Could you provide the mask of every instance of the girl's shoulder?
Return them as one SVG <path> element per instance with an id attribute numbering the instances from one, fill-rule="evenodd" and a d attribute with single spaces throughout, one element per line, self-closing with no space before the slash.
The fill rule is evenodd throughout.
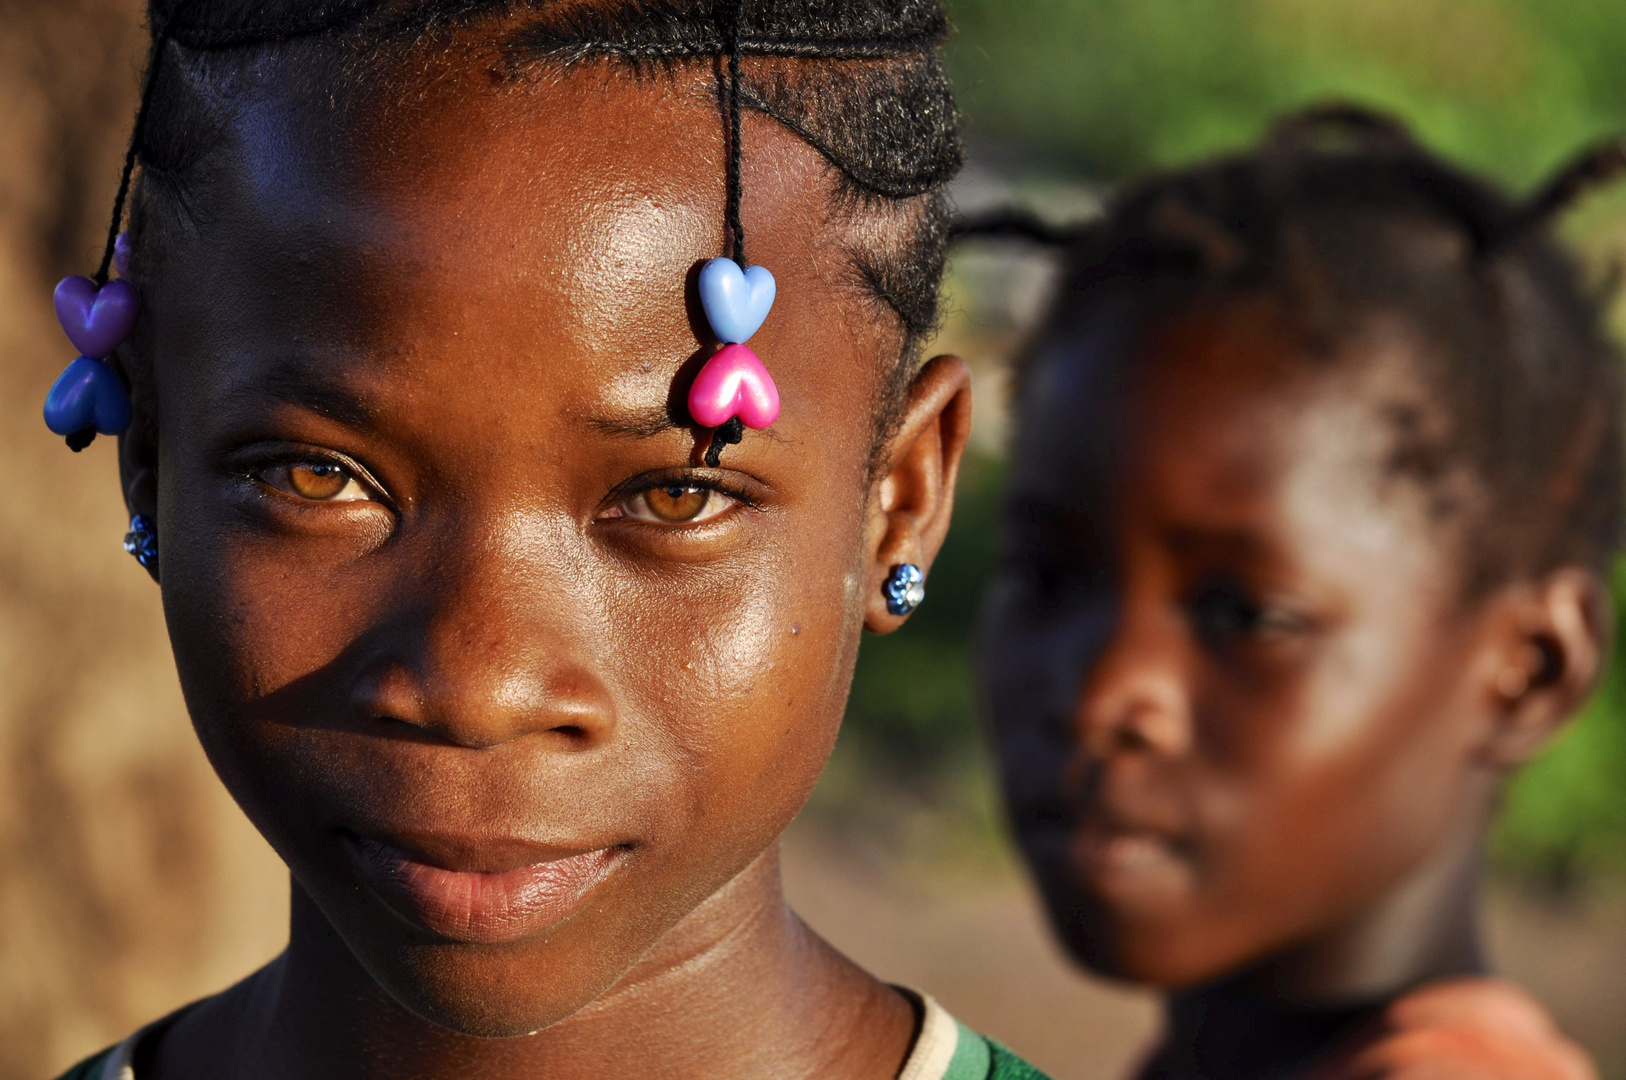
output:
<path id="1" fill-rule="evenodd" d="M 987 1074 L 987 1080 L 1050 1080 L 1047 1076 L 1000 1044 L 992 1040 L 984 1040 L 989 1044 L 991 1056 L 990 1068 Z"/>
<path id="2" fill-rule="evenodd" d="M 123 1070 L 117 1067 L 108 1068 L 122 1048 L 122 1044 L 100 1052 L 74 1066 L 61 1076 L 57 1080 L 121 1080 L 120 1074 Z"/>
<path id="3" fill-rule="evenodd" d="M 138 1030 L 123 1041 L 84 1060 L 67 1071 L 57 1080 L 134 1080 L 133 1064 L 137 1048 L 148 1038 L 164 1030 L 195 1006 L 188 1005 Z"/>
<path id="4" fill-rule="evenodd" d="M 973 1031 L 958 1021 L 930 996 L 909 992 L 922 1006 L 921 1030 L 897 1080 L 1049 1080 L 1044 1074 L 1018 1057 L 1004 1046 Z"/>

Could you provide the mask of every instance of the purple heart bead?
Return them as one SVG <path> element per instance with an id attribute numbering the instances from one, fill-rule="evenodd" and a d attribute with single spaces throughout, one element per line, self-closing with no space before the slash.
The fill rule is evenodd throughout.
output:
<path id="1" fill-rule="evenodd" d="M 130 283 L 121 279 L 110 281 L 99 288 L 90 278 L 76 275 L 61 279 L 54 293 L 55 311 L 68 338 L 85 357 L 99 359 L 109 356 L 129 333 L 135 322 L 139 308 L 138 294 Z"/>
<path id="2" fill-rule="evenodd" d="M 118 375 L 103 361 L 80 356 L 72 362 L 57 379 L 48 393 L 44 408 L 45 423 L 57 435 L 68 436 L 92 428 L 104 435 L 120 434 L 129 426 L 132 410 L 128 392 Z"/>

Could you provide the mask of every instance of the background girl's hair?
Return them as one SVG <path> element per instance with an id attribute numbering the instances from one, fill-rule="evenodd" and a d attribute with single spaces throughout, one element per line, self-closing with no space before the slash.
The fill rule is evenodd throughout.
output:
<path id="1" fill-rule="evenodd" d="M 1065 264 L 1056 302 L 1028 358 L 1067 356 L 1069 345 L 1103 320 L 1128 318 L 1138 326 L 1181 305 L 1251 294 L 1270 295 L 1302 342 L 1306 362 L 1349 363 L 1376 351 L 1357 348 L 1381 318 L 1404 328 L 1428 400 L 1421 406 L 1384 406 L 1394 437 L 1385 470 L 1425 486 L 1432 515 L 1461 527 L 1469 587 L 1478 589 L 1513 574 L 1578 563 L 1604 572 L 1621 542 L 1623 455 L 1619 360 L 1603 328 L 1604 297 L 1584 284 L 1577 264 L 1552 240 L 1551 221 L 1583 194 L 1626 172 L 1626 140 L 1610 140 L 1584 152 L 1523 201 L 1429 153 L 1397 120 L 1356 106 L 1334 103 L 1287 116 L 1250 152 L 1151 177 L 1115 197 L 1102 220 L 1064 232 L 993 216 L 961 224 L 960 234 L 1013 236 L 1058 247 Z"/>
<path id="2" fill-rule="evenodd" d="M 1060 247 L 1081 243 L 1088 237 L 1091 228 L 1090 224 L 1074 225 L 1060 225 L 1048 222 L 1038 215 L 1024 209 L 1004 208 L 957 220 L 952 227 L 951 234 L 954 240 L 979 238 L 1021 240 L 1045 246 Z"/>

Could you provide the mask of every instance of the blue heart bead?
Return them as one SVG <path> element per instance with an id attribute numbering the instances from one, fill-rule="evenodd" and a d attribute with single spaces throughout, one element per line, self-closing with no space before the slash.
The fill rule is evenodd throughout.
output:
<path id="1" fill-rule="evenodd" d="M 713 331 L 721 342 L 743 344 L 758 330 L 768 315 L 775 298 L 776 286 L 773 276 L 764 266 L 751 266 L 743 271 L 734 260 L 726 257 L 711 260 L 700 271 L 698 285 L 701 302 Z"/>
<path id="2" fill-rule="evenodd" d="M 129 426 L 132 412 L 128 391 L 117 374 L 104 362 L 80 356 L 68 366 L 52 386 L 45 401 L 44 416 L 47 426 L 56 434 L 66 436 L 92 428 L 104 435 L 119 435 Z"/>

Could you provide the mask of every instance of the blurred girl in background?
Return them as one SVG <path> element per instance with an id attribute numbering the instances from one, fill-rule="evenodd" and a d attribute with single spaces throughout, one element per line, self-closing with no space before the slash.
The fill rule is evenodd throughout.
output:
<path id="1" fill-rule="evenodd" d="M 1255 151 L 1145 181 L 1115 201 L 1103 221 L 1065 239 L 1065 271 L 1053 312 L 1019 370 L 1001 560 L 982 640 L 983 689 L 1016 833 L 1066 946 L 1093 970 L 1167 989 L 1167 1030 L 1140 1073 L 1147 1080 L 1400 1077 L 1587 1078 L 1592 1068 L 1529 997 L 1486 975 L 1477 924 L 1484 833 L 1508 773 L 1536 753 L 1586 699 L 1607 658 L 1614 619 L 1606 579 L 1620 539 L 1622 449 L 1617 356 L 1602 330 L 1600 306 L 1549 234 L 1552 216 L 1621 161 L 1617 147 L 1587 157 L 1524 203 L 1428 154 L 1391 120 L 1336 106 L 1285 119 Z"/>

